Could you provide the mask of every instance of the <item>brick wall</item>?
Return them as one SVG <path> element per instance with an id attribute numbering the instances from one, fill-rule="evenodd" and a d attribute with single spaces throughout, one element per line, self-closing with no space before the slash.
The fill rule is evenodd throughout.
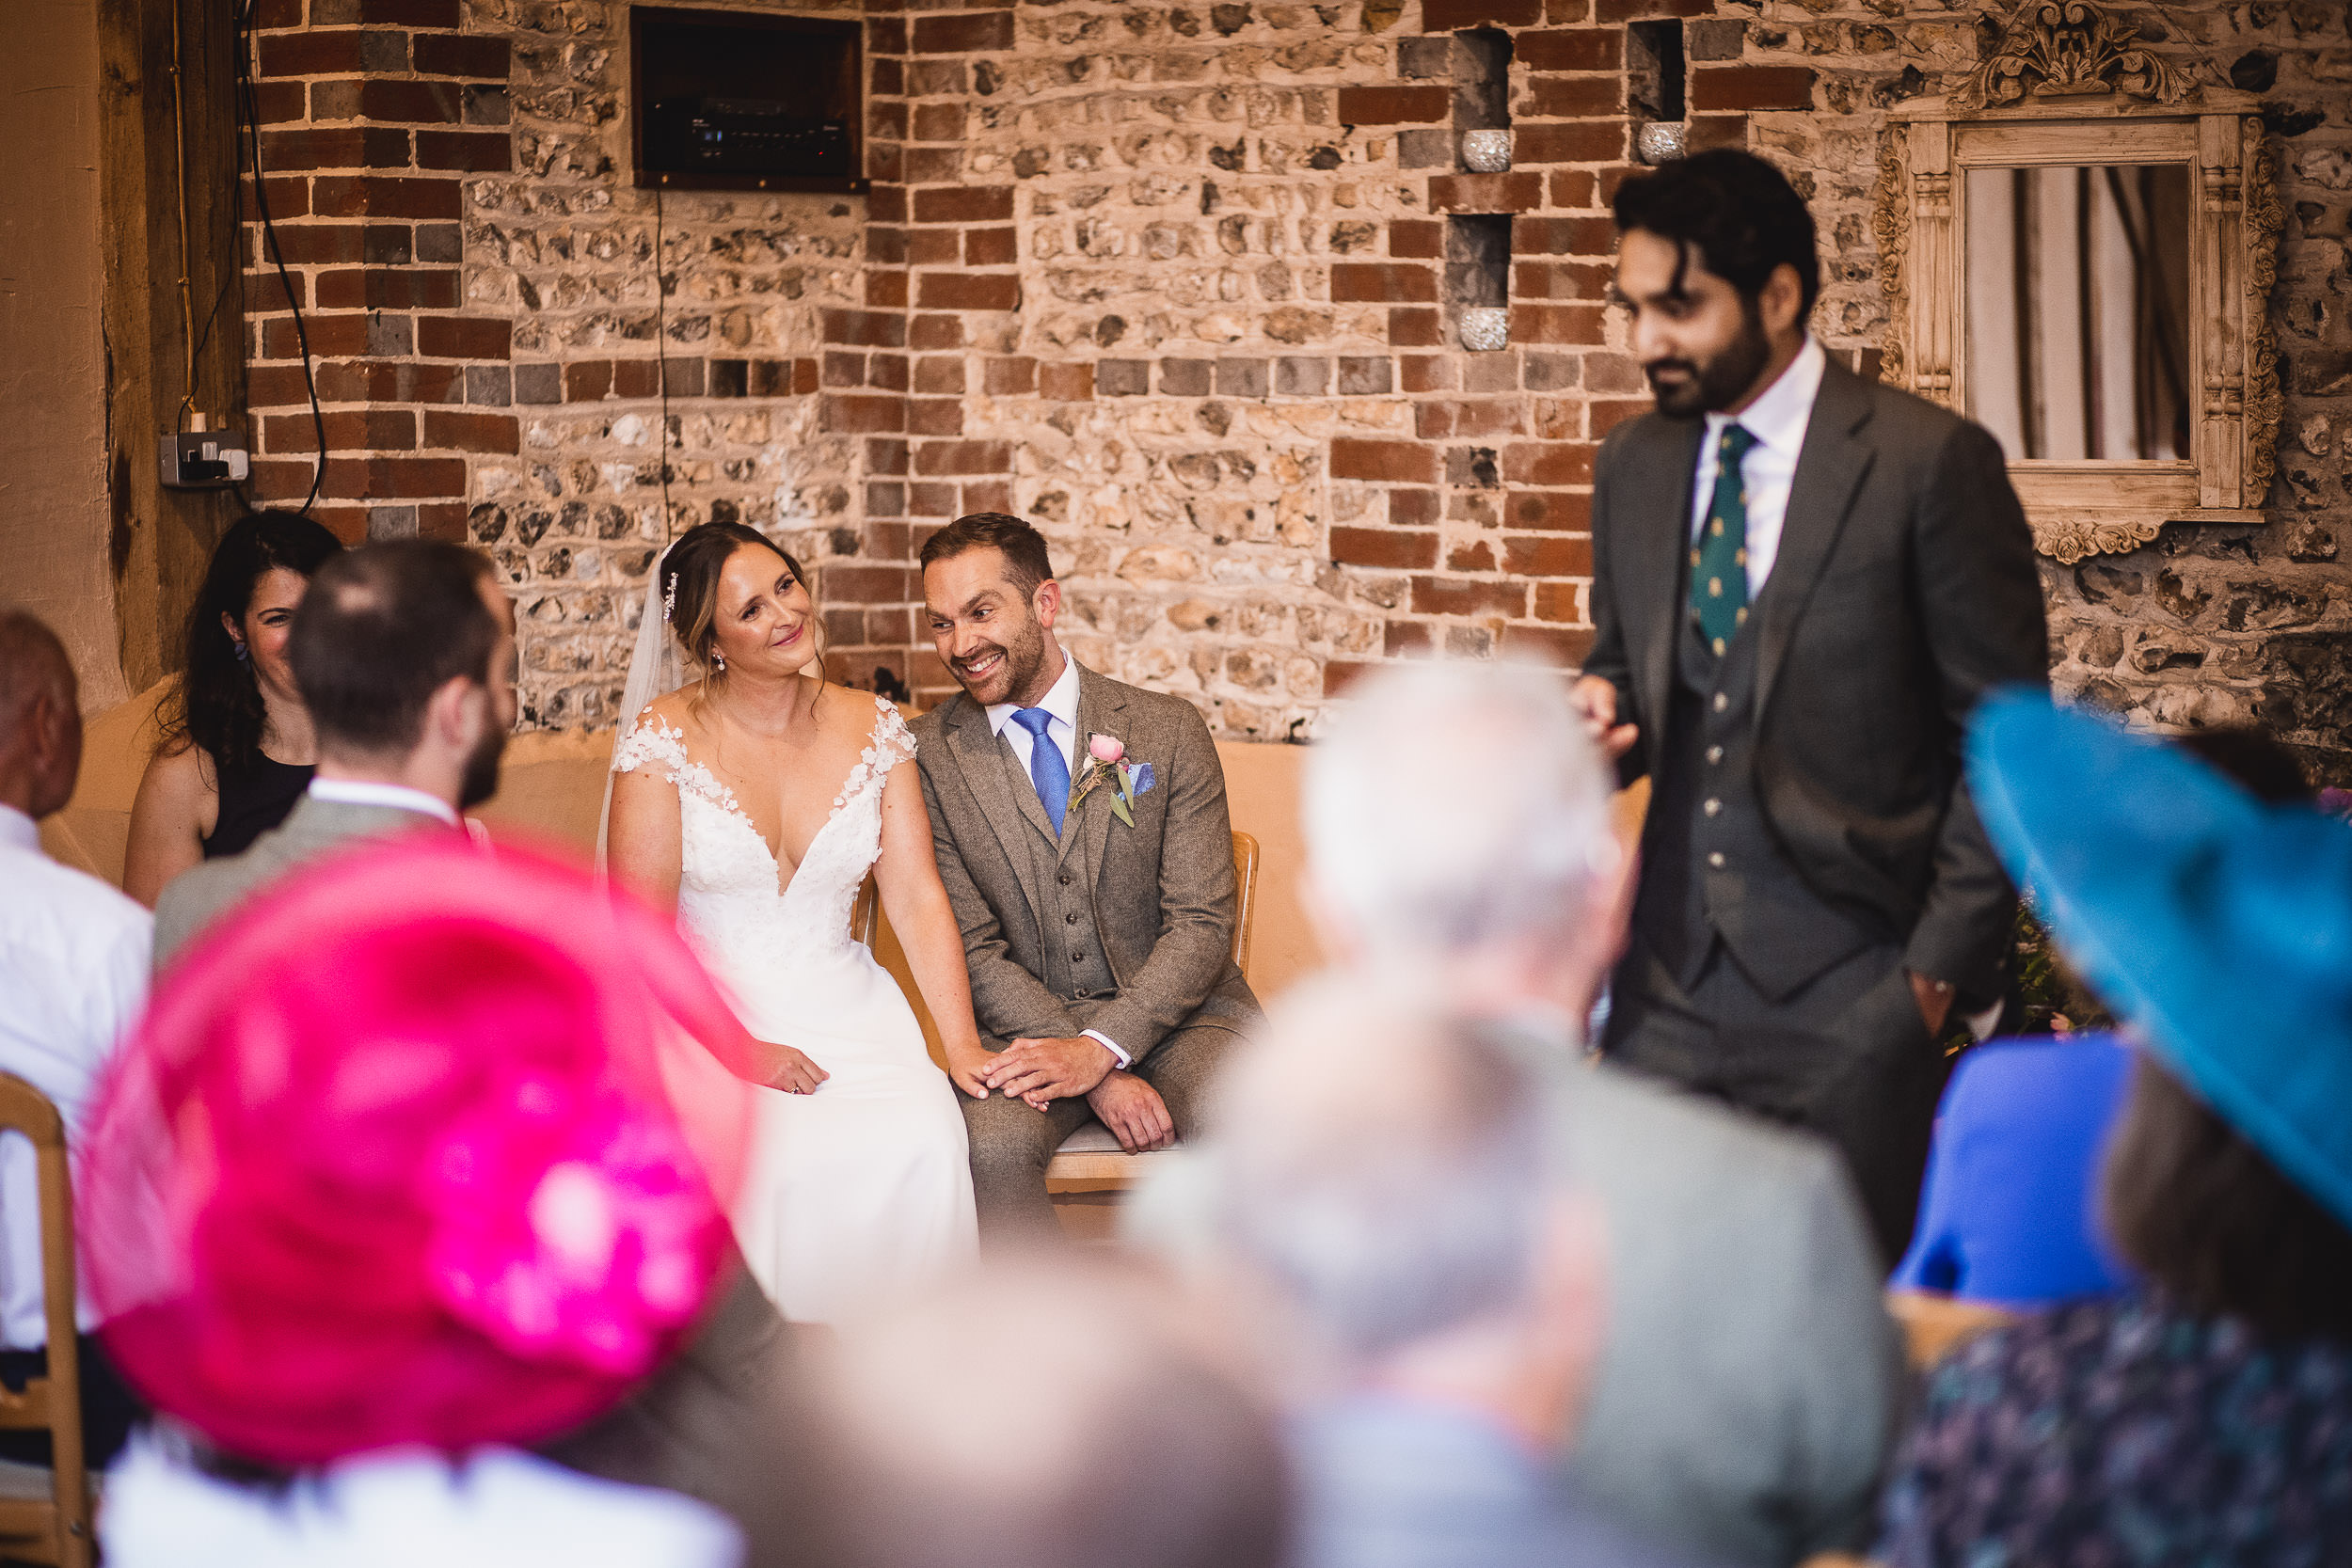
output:
<path id="1" fill-rule="evenodd" d="M 266 203 L 276 223 L 274 253 L 254 224 L 246 231 L 249 393 L 256 441 L 253 489 L 258 500 L 299 504 L 313 483 L 318 443 L 292 305 L 301 305 L 328 453 L 314 514 L 347 540 L 411 534 L 463 538 L 470 474 L 477 457 L 516 451 L 516 424 L 497 392 L 509 349 L 509 321 L 473 309 L 464 287 L 462 223 L 466 175 L 510 166 L 504 41 L 463 32 L 461 0 L 262 0 L 256 17 L 256 93 Z"/>
<path id="2" fill-rule="evenodd" d="M 918 628 L 914 549 L 957 513 L 1009 506 L 1046 529 L 1072 596 L 1066 639 L 1094 667 L 1192 699 L 1227 736 L 1307 736 L 1331 695 L 1370 664 L 1404 657 L 1515 657 L 1571 669 L 1585 650 L 1591 466 L 1600 436 L 1648 401 L 1602 296 L 1614 240 L 1606 203 L 1629 164 L 1628 22 L 1685 18 L 1692 145 L 1747 144 L 1782 160 L 1817 205 L 1828 270 L 1817 330 L 1847 360 L 1869 371 L 1885 316 L 1867 225 L 1885 103 L 1950 84 L 1980 48 L 1974 14 L 1931 0 L 1439 0 L 1142 5 L 1080 0 L 995 8 L 742 0 L 748 8 L 862 13 L 866 29 L 868 196 L 651 194 L 628 182 L 621 0 L 264 0 L 269 179 L 318 328 L 335 453 L 325 505 L 345 533 L 465 530 L 501 562 L 523 605 L 530 722 L 610 723 L 646 566 L 668 531 L 717 515 L 772 529 L 817 569 L 835 672 L 865 684 L 883 665 L 931 697 L 949 688 Z M 2259 713 L 2313 749 L 2342 748 L 2352 698 L 2341 651 L 2352 588 L 2336 559 L 2352 421 L 2344 242 L 2352 165 L 2343 13 L 2308 3 L 2135 13 L 2168 51 L 2197 43 L 2222 72 L 2274 95 L 2291 222 L 2273 313 L 2289 363 L 2289 438 L 2271 526 L 2241 536 L 2179 528 L 2137 555 L 2046 569 L 2061 686 L 2165 723 Z M 282 312 L 256 290 L 255 386 L 272 495 L 307 486 L 307 427 Z M 1450 216 L 1508 224 L 1511 346 L 1489 354 L 1459 348 Z M 1461 28 L 1507 35 L 1514 167 L 1484 176 L 1458 166 Z M 659 358 L 669 360 L 666 512 Z"/>
<path id="3" fill-rule="evenodd" d="M 925 485 L 927 440 L 954 444 L 932 473 L 1008 474 L 1012 502 L 1054 537 L 1075 609 L 1067 640 L 1089 664 L 1193 698 L 1230 736 L 1286 737 L 1309 733 L 1327 698 L 1373 661 L 1414 655 L 1508 656 L 1571 667 L 1588 645 L 1589 489 L 1595 444 L 1610 423 L 1641 406 L 1639 373 L 1609 339 L 1598 298 L 1612 241 L 1604 204 L 1628 158 L 1622 22 L 1660 8 L 1590 0 L 1424 0 L 1421 7 L 1244 5 L 1153 8 L 1074 2 L 913 19 L 904 109 L 877 103 L 876 135 L 903 131 L 915 392 L 909 404 L 916 530 L 983 486 Z M 1462 352 L 1447 308 L 1445 217 L 1455 213 L 1503 216 L 1515 232 L 1510 349 Z M 1476 176 L 1457 168 L 1450 34 L 1477 26 L 1509 33 L 1516 162 L 1510 173 Z M 934 317 L 959 252 L 925 225 L 927 182 L 1011 244 L 976 273 L 965 230 L 966 313 Z M 1703 134 L 1737 139 L 1740 107 L 1774 85 L 1710 62 L 1701 79 L 1723 83 Z M 962 389 L 961 411 L 914 422 L 931 390 Z M 926 694 L 948 689 L 937 663 L 918 654 L 914 670 Z"/>

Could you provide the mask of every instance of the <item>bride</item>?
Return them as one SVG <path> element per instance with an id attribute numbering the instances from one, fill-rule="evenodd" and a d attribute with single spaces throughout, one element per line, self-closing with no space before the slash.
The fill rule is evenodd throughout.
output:
<path id="1" fill-rule="evenodd" d="M 660 560 L 630 676 L 632 704 L 655 684 L 665 622 L 700 677 L 646 704 L 614 748 L 607 837 L 611 876 L 676 914 L 680 927 L 747 1027 L 771 1053 L 755 1156 L 735 1226 L 751 1270 L 788 1319 L 840 1323 L 869 1302 L 928 1280 L 977 1246 L 963 1116 L 898 986 L 850 932 L 851 907 L 869 868 L 945 1045 L 955 1084 L 977 1098 L 986 1055 L 974 1022 L 962 940 L 938 876 L 912 736 L 891 704 L 826 681 L 817 643 L 817 613 L 799 564 L 748 526 L 711 523 L 687 531 Z"/>

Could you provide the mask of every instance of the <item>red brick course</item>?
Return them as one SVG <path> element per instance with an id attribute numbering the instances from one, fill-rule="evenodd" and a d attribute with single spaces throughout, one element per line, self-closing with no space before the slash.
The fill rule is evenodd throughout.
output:
<path id="1" fill-rule="evenodd" d="M 1809 68 L 1778 66 L 1701 65 L 1693 69 L 1691 81 L 1691 106 L 1697 111 L 1803 110 L 1811 108 L 1816 73 Z"/>
<path id="2" fill-rule="evenodd" d="M 1400 86 L 1342 87 L 1337 94 L 1337 117 L 1343 124 L 1366 125 L 1435 122 L 1446 119 L 1451 109 L 1449 90 L 1440 87 Z"/>
<path id="3" fill-rule="evenodd" d="M 1330 531 L 1329 546 L 1330 558 L 1337 564 L 1400 570 L 1426 570 L 1437 563 L 1438 535 L 1434 531 L 1334 527 Z"/>

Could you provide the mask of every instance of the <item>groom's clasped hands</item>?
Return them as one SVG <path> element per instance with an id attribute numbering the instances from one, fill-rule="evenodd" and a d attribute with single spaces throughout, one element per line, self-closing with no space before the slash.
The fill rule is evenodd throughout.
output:
<path id="1" fill-rule="evenodd" d="M 978 1075 L 983 1087 L 1024 1101 L 1041 1113 L 1053 1100 L 1085 1096 L 1095 1115 L 1129 1153 L 1168 1148 L 1175 1141 L 1172 1117 L 1160 1095 L 1146 1081 L 1115 1066 L 1116 1059 L 1103 1044 L 1089 1036 L 1058 1037 L 1021 1037 L 991 1057 Z"/>

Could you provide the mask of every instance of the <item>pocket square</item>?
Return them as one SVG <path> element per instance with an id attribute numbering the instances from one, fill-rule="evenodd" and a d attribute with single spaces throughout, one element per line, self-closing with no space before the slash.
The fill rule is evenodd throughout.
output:
<path id="1" fill-rule="evenodd" d="M 1136 763 L 1131 766 L 1128 781 L 1132 794 L 1138 797 L 1150 791 L 1155 783 L 1155 774 L 1150 763 Z"/>

